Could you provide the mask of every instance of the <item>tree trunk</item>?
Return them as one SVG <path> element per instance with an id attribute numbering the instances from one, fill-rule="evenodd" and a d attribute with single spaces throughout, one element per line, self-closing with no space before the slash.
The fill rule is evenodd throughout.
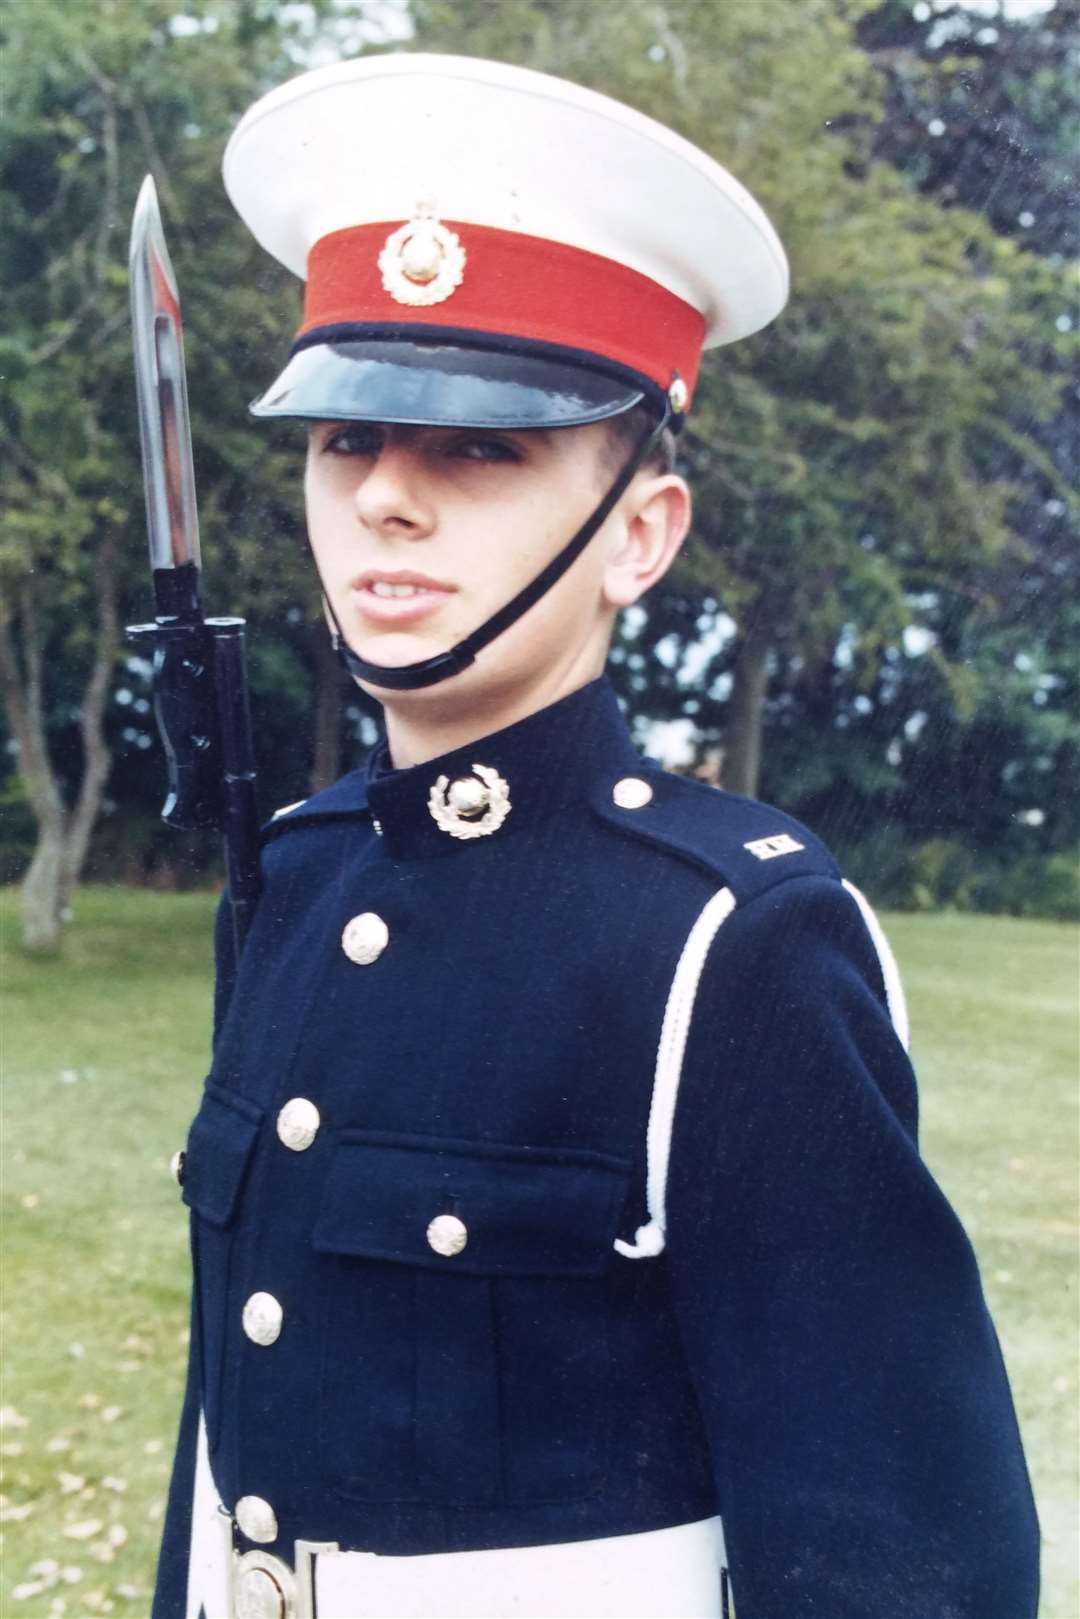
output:
<path id="1" fill-rule="evenodd" d="M 118 636 L 113 589 L 113 549 L 108 539 L 96 557 L 94 570 L 98 632 L 95 660 L 81 704 L 84 769 L 77 803 L 73 812 L 68 812 L 48 753 L 44 688 L 44 639 L 37 615 L 33 579 L 26 579 L 10 593 L 14 602 L 0 607 L 0 689 L 18 751 L 18 767 L 37 826 L 37 844 L 21 888 L 22 944 L 29 953 L 54 955 L 60 946 L 64 916 L 81 872 L 111 762 L 102 727 Z"/>
<path id="2" fill-rule="evenodd" d="M 340 773 L 340 730 L 342 707 L 342 671 L 321 618 L 312 628 L 316 686 L 313 761 L 310 777 L 310 792 L 314 794 L 335 781 Z"/>
<path id="3" fill-rule="evenodd" d="M 43 652 L 32 579 L 26 579 L 12 593 L 14 605 L 0 603 L 0 685 L 18 753 L 18 768 L 38 828 L 38 842 L 21 890 L 24 948 L 36 954 L 52 954 L 59 948 L 61 930 L 63 857 L 66 813 L 59 787 L 50 765 L 45 738 L 43 682 Z M 14 629 L 16 615 L 20 623 L 23 656 L 20 664 Z"/>
<path id="4" fill-rule="evenodd" d="M 98 628 L 94 664 L 85 689 L 80 711 L 80 724 L 84 758 L 83 771 L 78 797 L 69 819 L 65 843 L 61 898 L 61 912 L 69 906 L 83 870 L 91 834 L 99 813 L 112 761 L 105 737 L 103 725 L 119 638 L 113 583 L 114 567 L 114 544 L 111 536 L 103 541 L 94 559 L 94 586 Z"/>
<path id="5" fill-rule="evenodd" d="M 62 824 L 55 820 L 46 825 L 39 824 L 37 841 L 32 859 L 21 886 L 22 945 L 27 952 L 36 955 L 54 955 L 60 950 L 65 899 L 65 842 Z"/>
<path id="6" fill-rule="evenodd" d="M 37 825 L 37 843 L 22 886 L 23 945 L 29 952 L 52 953 L 59 949 L 64 916 L 83 867 L 111 763 L 103 726 L 119 635 L 114 590 L 114 547 L 107 516 L 99 517 L 101 537 L 92 559 L 94 658 L 80 707 L 83 766 L 76 803 L 69 811 L 49 751 L 45 683 L 46 631 L 38 620 L 33 529 L 21 560 L 23 569 L 0 600 L 0 692 L 17 749 L 18 770 Z M 70 342 L 89 353 L 115 318 L 117 264 L 112 245 L 120 187 L 120 91 L 81 48 L 80 65 L 94 82 L 101 101 L 100 137 L 104 166 L 97 222 L 74 243 L 71 262 L 81 266 L 80 293 L 68 319 L 47 323 L 48 336 L 27 356 L 30 367 L 44 367 Z M 102 508 L 91 491 L 97 473 L 87 475 L 88 487 L 76 495 L 54 453 L 38 459 L 17 436 L 13 446 L 24 493 L 54 517 L 57 541 L 70 522 L 70 513 Z M 86 394 L 81 411 L 87 444 L 81 459 L 90 466 L 108 464 L 112 446 L 103 444 L 96 401 Z M 48 271 L 70 272 L 63 256 L 50 258 Z"/>
<path id="7" fill-rule="evenodd" d="M 751 622 L 743 636 L 734 666 L 729 721 L 726 729 L 722 784 L 727 791 L 754 796 L 758 792 L 762 747 L 763 712 L 768 690 L 770 657 L 773 641 L 773 630 L 765 617 L 759 616 Z"/>

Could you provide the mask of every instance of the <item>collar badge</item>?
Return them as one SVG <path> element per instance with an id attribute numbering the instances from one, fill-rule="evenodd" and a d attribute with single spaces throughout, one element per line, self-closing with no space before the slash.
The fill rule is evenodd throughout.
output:
<path id="1" fill-rule="evenodd" d="M 429 810 L 438 828 L 452 837 L 467 840 L 488 836 L 500 828 L 511 811 L 508 783 L 491 767 L 475 764 L 472 768 L 472 775 L 449 782 L 447 775 L 440 775 L 431 788 L 428 801 Z"/>
<path id="2" fill-rule="evenodd" d="M 377 260 L 384 288 L 396 302 L 416 307 L 429 306 L 446 300 L 462 282 L 466 260 L 465 250 L 456 234 L 440 223 L 431 204 L 420 203 L 411 219 L 388 237 Z"/>

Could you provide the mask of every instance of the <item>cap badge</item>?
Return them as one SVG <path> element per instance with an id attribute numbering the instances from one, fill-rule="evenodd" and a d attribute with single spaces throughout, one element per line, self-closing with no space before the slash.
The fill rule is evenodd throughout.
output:
<path id="1" fill-rule="evenodd" d="M 452 837 L 465 840 L 488 836 L 500 828 L 511 811 L 508 783 L 492 768 L 477 764 L 472 767 L 473 774 L 450 782 L 446 775 L 439 775 L 431 789 L 428 801 L 429 810 L 438 827 Z"/>
<path id="2" fill-rule="evenodd" d="M 419 307 L 432 305 L 446 300 L 462 282 L 467 254 L 458 236 L 438 221 L 431 206 L 419 205 L 412 219 L 388 236 L 377 261 L 384 288 L 398 303 Z"/>

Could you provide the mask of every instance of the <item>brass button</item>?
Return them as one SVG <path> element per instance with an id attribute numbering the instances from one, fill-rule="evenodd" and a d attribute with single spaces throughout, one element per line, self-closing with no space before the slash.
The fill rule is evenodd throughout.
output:
<path id="1" fill-rule="evenodd" d="M 384 920 L 372 911 L 354 916 L 344 927 L 341 941 L 343 951 L 350 960 L 359 965 L 373 964 L 381 955 L 389 942 L 389 930 Z"/>
<path id="2" fill-rule="evenodd" d="M 253 1343 L 263 1346 L 273 1345 L 280 1335 L 283 1322 L 283 1308 L 277 1299 L 269 1292 L 256 1292 L 249 1297 L 243 1308 L 242 1323 L 244 1332 Z"/>
<path id="3" fill-rule="evenodd" d="M 669 387 L 668 394 L 671 410 L 677 415 L 685 413 L 689 400 L 689 389 L 684 379 L 676 374 Z"/>
<path id="4" fill-rule="evenodd" d="M 615 784 L 612 795 L 615 803 L 619 808 L 630 810 L 642 808 L 653 799 L 653 789 L 649 783 L 641 778 L 628 777 L 622 779 Z"/>
<path id="5" fill-rule="evenodd" d="M 172 1156 L 170 1163 L 170 1170 L 179 1186 L 184 1184 L 184 1170 L 186 1154 L 183 1150 L 177 1150 Z"/>
<path id="6" fill-rule="evenodd" d="M 426 1236 L 429 1245 L 433 1251 L 444 1257 L 454 1257 L 462 1252 L 466 1245 L 468 1238 L 467 1228 L 461 1220 L 454 1215 L 444 1214 L 433 1218 L 427 1227 Z"/>
<path id="7" fill-rule="evenodd" d="M 236 1580 L 234 1598 L 236 1619 L 286 1619 L 288 1605 L 285 1593 L 270 1571 L 262 1567 L 251 1567 L 244 1570 Z"/>
<path id="8" fill-rule="evenodd" d="M 278 1522 L 272 1506 L 263 1498 L 253 1495 L 241 1497 L 236 1503 L 235 1512 L 236 1524 L 247 1539 L 260 1544 L 270 1544 L 278 1537 Z"/>
<path id="9" fill-rule="evenodd" d="M 276 1126 L 278 1138 L 284 1146 L 295 1152 L 305 1151 L 315 1140 L 321 1122 L 318 1108 L 308 1098 L 296 1097 L 286 1102 L 278 1113 Z"/>

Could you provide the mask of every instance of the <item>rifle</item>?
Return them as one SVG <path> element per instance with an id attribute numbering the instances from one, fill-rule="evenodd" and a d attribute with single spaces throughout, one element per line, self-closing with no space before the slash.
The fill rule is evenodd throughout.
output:
<path id="1" fill-rule="evenodd" d="M 204 618 L 201 602 L 201 561 L 178 288 L 165 242 L 153 178 L 146 175 L 133 215 L 130 250 L 130 290 L 137 398 L 155 612 L 154 622 L 128 626 L 127 636 L 152 648 L 154 711 L 167 762 L 168 792 L 161 814 L 166 823 L 178 829 L 214 829 L 223 831 L 235 946 L 239 954 L 251 922 L 261 887 L 254 759 L 244 649 L 245 620 L 233 617 Z"/>

